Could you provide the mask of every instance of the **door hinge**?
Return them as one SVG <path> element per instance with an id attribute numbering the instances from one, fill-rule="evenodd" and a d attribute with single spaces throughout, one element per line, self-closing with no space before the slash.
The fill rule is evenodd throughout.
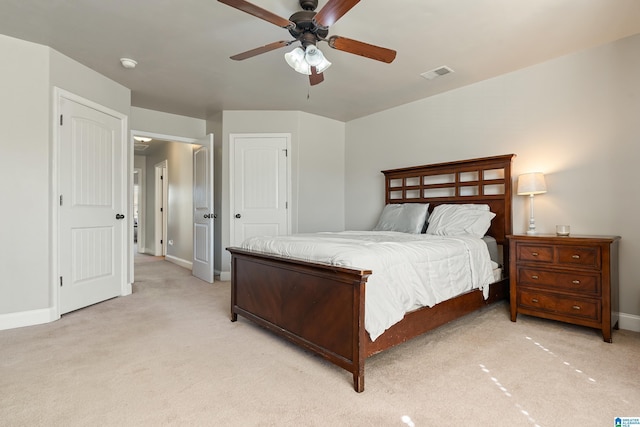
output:
<path id="1" fill-rule="evenodd" d="M 60 118 L 60 124 L 62 127 L 63 123 L 63 116 L 61 113 Z"/>
<path id="2" fill-rule="evenodd" d="M 161 206 L 160 211 L 161 212 L 163 212 L 163 208 Z"/>
<path id="3" fill-rule="evenodd" d="M 61 194 L 59 197 L 59 205 L 62 206 L 63 204 L 63 197 Z"/>
<path id="4" fill-rule="evenodd" d="M 284 153 L 285 153 L 285 157 L 288 157 L 288 149 L 283 149 Z"/>
<path id="5" fill-rule="evenodd" d="M 163 240 L 161 238 L 160 243 L 161 244 L 163 244 Z"/>
<path id="6" fill-rule="evenodd" d="M 60 287 L 64 286 L 63 285 L 63 278 L 61 275 L 59 278 Z"/>

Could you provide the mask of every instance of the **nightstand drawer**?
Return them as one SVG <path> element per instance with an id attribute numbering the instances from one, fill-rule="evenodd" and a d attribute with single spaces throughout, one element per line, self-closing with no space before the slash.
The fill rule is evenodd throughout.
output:
<path id="1" fill-rule="evenodd" d="M 558 252 L 558 264 L 566 264 L 583 266 L 587 267 L 600 268 L 600 248 L 594 247 L 566 246 L 568 247 L 560 246 L 557 248 Z"/>
<path id="2" fill-rule="evenodd" d="M 518 248 L 516 256 L 518 260 L 523 261 L 530 261 L 549 262 L 553 261 L 553 246 L 547 246 L 528 244 L 520 244 L 516 247 Z"/>
<path id="3" fill-rule="evenodd" d="M 572 272 L 567 273 L 531 268 L 519 268 L 517 279 L 519 284 L 523 286 L 532 286 L 548 288 L 551 290 L 561 290 L 578 293 L 590 294 L 595 296 L 600 295 L 601 290 L 600 283 L 600 276 L 597 274 L 587 274 Z"/>
<path id="4" fill-rule="evenodd" d="M 547 294 L 540 292 L 534 292 L 522 289 L 518 292 L 519 305 L 525 308 L 552 313 L 560 315 L 592 320 L 600 322 L 601 305 L 599 300 L 586 300 L 556 295 Z"/>

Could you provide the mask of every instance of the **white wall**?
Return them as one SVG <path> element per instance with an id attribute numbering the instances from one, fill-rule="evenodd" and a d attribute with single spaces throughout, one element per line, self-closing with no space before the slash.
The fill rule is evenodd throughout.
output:
<path id="1" fill-rule="evenodd" d="M 292 232 L 316 231 L 318 229 L 340 230 L 344 225 L 343 207 L 344 199 L 344 179 L 342 174 L 344 161 L 344 123 L 318 116 L 294 111 L 224 111 L 221 117 L 212 118 L 209 128 L 218 127 L 222 129 L 221 147 L 216 142 L 216 156 L 220 155 L 221 160 L 220 171 L 220 194 L 216 194 L 216 205 L 220 205 L 220 212 L 217 219 L 221 231 L 216 238 L 216 265 L 219 265 L 223 277 L 230 272 L 230 254 L 224 249 L 230 245 L 229 160 L 229 133 L 290 133 L 292 137 L 292 179 L 291 177 L 293 199 L 290 203 L 292 218 Z M 322 179 L 332 186 L 322 183 Z M 330 176 L 335 172 L 338 176 Z"/>
<path id="2" fill-rule="evenodd" d="M 298 232 L 337 231 L 344 230 L 344 206 L 345 124 L 340 122 L 305 113 L 300 113 L 300 140 L 297 153 L 298 179 L 297 195 L 298 199 Z"/>
<path id="3" fill-rule="evenodd" d="M 517 154 L 513 170 L 514 177 L 523 172 L 540 171 L 546 173 L 548 192 L 535 199 L 537 227 L 541 233 L 555 233 L 555 224 L 570 224 L 572 233 L 620 235 L 620 309 L 628 321 L 638 322 L 640 314 L 640 271 L 634 265 L 640 257 L 640 228 L 636 223 L 636 214 L 640 208 L 640 197 L 634 176 L 640 162 L 640 84 L 640 34 L 614 43 L 580 52 L 476 84 L 349 122 L 346 126 L 346 228 L 368 229 L 373 226 L 384 203 L 384 182 L 381 170 L 400 167 L 511 153 Z M 529 208 L 525 197 L 514 196 L 514 232 L 524 232 Z"/>
<path id="4" fill-rule="evenodd" d="M 201 119 L 194 118 L 152 110 L 136 107 L 130 107 L 130 128 L 133 130 L 153 133 L 184 138 L 200 139 L 206 135 L 206 121 Z"/>
<path id="5" fill-rule="evenodd" d="M 174 142 L 168 142 L 163 150 L 155 156 L 148 159 L 147 170 L 152 172 L 147 174 L 148 181 L 147 194 L 147 206 L 155 206 L 154 178 L 149 176 L 155 174 L 154 164 L 167 159 L 168 169 L 168 176 L 166 176 L 168 187 L 167 214 L 167 258 L 185 267 L 190 267 L 193 259 L 193 144 Z M 155 220 L 150 220 L 145 228 L 147 235 L 154 236 L 154 228 Z"/>
<path id="6" fill-rule="evenodd" d="M 79 63 L 47 47 L 0 35 L 0 49 L 3 53 L 3 62 L 0 68 L 0 79 L 3 83 L 3 94 L 0 98 L 0 191 L 3 208 L 11 205 L 12 209 L 0 209 L 0 279 L 0 329 L 49 321 L 56 318 L 55 312 L 53 266 L 55 262 L 55 229 L 53 210 L 54 167 L 53 138 L 53 88 L 58 87 L 124 114 L 129 114 L 130 91 Z"/>
<path id="7" fill-rule="evenodd" d="M 2 207 L 0 213 L 0 314 L 12 313 L 45 309 L 50 306 L 49 285 L 49 257 L 50 227 L 48 214 L 50 210 L 49 187 L 50 101 L 49 88 L 49 49 L 43 46 L 0 35 L 0 51 L 3 55 L 0 71 L 0 80 L 3 84 L 0 100 L 0 193 L 2 197 Z"/>

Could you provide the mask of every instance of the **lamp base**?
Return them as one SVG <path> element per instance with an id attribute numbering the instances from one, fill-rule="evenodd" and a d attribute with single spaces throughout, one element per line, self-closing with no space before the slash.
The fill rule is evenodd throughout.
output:
<path id="1" fill-rule="evenodd" d="M 527 230 L 526 234 L 529 235 L 536 235 L 538 234 L 536 230 L 535 229 L 533 230 Z"/>

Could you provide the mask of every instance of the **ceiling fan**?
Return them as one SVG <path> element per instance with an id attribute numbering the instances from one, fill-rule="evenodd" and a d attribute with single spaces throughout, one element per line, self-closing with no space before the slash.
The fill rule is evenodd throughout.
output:
<path id="1" fill-rule="evenodd" d="M 329 28 L 361 0 L 329 0 L 319 12 L 315 12 L 319 0 L 299 0 L 299 4 L 303 10 L 293 13 L 289 19 L 284 18 L 244 0 L 217 0 L 223 3 L 283 28 L 286 28 L 294 39 L 289 41 L 277 41 L 230 57 L 234 60 L 243 60 L 283 47 L 288 46 L 298 41 L 301 45 L 285 55 L 285 59 L 290 66 L 300 73 L 309 75 L 311 85 L 319 84 L 324 80 L 323 73 L 331 64 L 317 47 L 318 42 L 326 42 L 332 48 L 387 63 L 391 63 L 396 58 L 396 51 L 340 36 L 328 36 Z"/>

